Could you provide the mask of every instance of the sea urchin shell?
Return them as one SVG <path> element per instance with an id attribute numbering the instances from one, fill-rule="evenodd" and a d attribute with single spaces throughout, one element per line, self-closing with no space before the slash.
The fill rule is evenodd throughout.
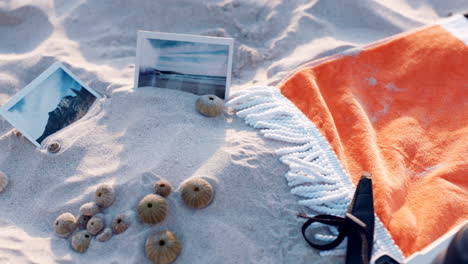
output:
<path id="1" fill-rule="evenodd" d="M 112 237 L 112 230 L 108 227 L 106 228 L 97 236 L 96 237 L 98 241 L 103 242 L 104 242 L 108 240 Z"/>
<path id="2" fill-rule="evenodd" d="M 7 175 L 1 171 L 0 172 L 0 193 L 4 191 L 6 188 L 9 182 Z"/>
<path id="3" fill-rule="evenodd" d="M 89 202 L 82 205 L 79 210 L 80 212 L 80 214 L 87 216 L 93 216 L 98 213 L 99 213 L 100 210 L 97 204 L 93 202 Z"/>
<path id="4" fill-rule="evenodd" d="M 163 197 L 166 197 L 170 195 L 172 189 L 172 185 L 166 180 L 158 180 L 154 185 L 154 192 L 159 195 Z"/>
<path id="5" fill-rule="evenodd" d="M 84 230 L 74 234 L 72 237 L 71 243 L 74 250 L 81 253 L 85 252 L 88 249 L 92 236 L 88 231 Z"/>
<path id="6" fill-rule="evenodd" d="M 187 181 L 183 184 L 182 189 L 182 199 L 186 205 L 192 208 L 200 209 L 206 207 L 211 201 L 213 197 L 213 189 L 211 185 L 206 180 L 199 178 L 194 178 Z"/>
<path id="7" fill-rule="evenodd" d="M 215 95 L 202 95 L 197 99 L 196 104 L 196 109 L 202 114 L 209 117 L 214 117 L 219 115 L 223 113 L 224 107 L 224 101 Z"/>
<path id="8" fill-rule="evenodd" d="M 122 214 L 117 215 L 112 222 L 112 230 L 117 234 L 124 232 L 127 230 L 131 223 L 131 220 L 129 215 L 125 213 L 120 213 Z"/>
<path id="9" fill-rule="evenodd" d="M 59 152 L 61 148 L 59 143 L 55 142 L 51 143 L 48 147 L 49 148 L 47 148 L 50 153 L 55 153 Z"/>
<path id="10" fill-rule="evenodd" d="M 145 246 L 146 252 L 146 256 L 152 261 L 156 264 L 168 264 L 173 262 L 177 257 L 180 253 L 182 247 L 180 242 L 177 238 L 172 232 L 168 231 L 162 231 L 151 235 L 147 238 Z"/>
<path id="11" fill-rule="evenodd" d="M 150 194 L 146 196 L 139 202 L 137 210 L 139 216 L 142 222 L 150 224 L 156 224 L 163 221 L 167 215 L 168 207 L 167 201 L 159 195 Z"/>
<path id="12" fill-rule="evenodd" d="M 88 221 L 87 225 L 87 229 L 92 235 L 96 235 L 98 233 L 104 228 L 105 224 L 104 215 L 102 214 L 96 214 Z"/>
<path id="13" fill-rule="evenodd" d="M 101 184 L 97 189 L 95 193 L 95 201 L 97 205 L 103 208 L 107 208 L 108 207 L 114 202 L 115 196 L 113 188 L 110 185 L 106 184 Z"/>
<path id="14" fill-rule="evenodd" d="M 79 228 L 86 229 L 87 224 L 91 218 L 91 216 L 79 215 L 77 219 L 77 227 Z"/>
<path id="15" fill-rule="evenodd" d="M 75 229 L 77 225 L 77 222 L 75 217 L 70 213 L 64 213 L 57 217 L 57 218 L 54 223 L 55 229 L 56 234 L 61 237 L 68 237 Z"/>

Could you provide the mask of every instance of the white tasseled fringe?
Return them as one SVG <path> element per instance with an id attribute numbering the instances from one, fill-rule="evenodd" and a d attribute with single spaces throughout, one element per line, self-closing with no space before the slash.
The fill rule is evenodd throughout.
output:
<path id="1" fill-rule="evenodd" d="M 299 204 L 308 208 L 319 214 L 327 214 L 344 216 L 353 197 L 355 188 L 347 174 L 342 167 L 331 147 L 312 122 L 291 102 L 275 87 L 255 87 L 234 93 L 227 105 L 232 107 L 236 110 L 239 117 L 244 118 L 247 124 L 258 129 L 267 138 L 284 142 L 290 145 L 276 151 L 280 157 L 280 161 L 287 165 L 290 169 L 285 176 L 292 193 L 300 197 Z M 381 222 L 376 215 L 373 256 L 379 256 L 385 253 L 389 254 L 397 260 L 403 263 L 404 257 Z M 319 252 L 322 256 L 339 255 L 345 254 L 345 242 L 333 250 Z M 332 240 L 334 235 L 317 235 L 316 238 L 325 242 Z M 336 229 L 331 228 L 330 231 L 334 230 L 336 236 Z"/>

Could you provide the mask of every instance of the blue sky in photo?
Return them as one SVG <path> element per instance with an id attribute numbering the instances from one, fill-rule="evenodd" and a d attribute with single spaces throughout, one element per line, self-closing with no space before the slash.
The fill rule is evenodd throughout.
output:
<path id="1" fill-rule="evenodd" d="M 54 110 L 60 102 L 63 97 L 70 95 L 75 96 L 75 92 L 70 89 L 73 89 L 79 91 L 82 89 L 81 85 L 77 82 L 63 70 L 59 68 L 30 92 L 8 110 L 6 114 L 13 122 L 18 129 L 21 129 L 35 139 L 39 138 L 43 133 L 49 117 L 48 113 Z"/>
<path id="2" fill-rule="evenodd" d="M 226 77 L 228 60 L 229 45 L 200 43 L 184 41 L 179 41 L 152 39 L 145 39 L 142 44 L 142 54 L 140 57 L 140 67 L 144 70 L 148 68 L 155 68 L 159 70 L 170 71 L 174 71 L 186 74 L 204 75 L 213 76 L 219 76 Z"/>

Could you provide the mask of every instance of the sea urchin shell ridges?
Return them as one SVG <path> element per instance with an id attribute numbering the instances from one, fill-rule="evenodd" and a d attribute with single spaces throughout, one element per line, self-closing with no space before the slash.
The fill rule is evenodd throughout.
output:
<path id="1" fill-rule="evenodd" d="M 79 210 L 80 212 L 80 214 L 87 216 L 93 216 L 97 214 L 100 210 L 97 204 L 93 202 L 89 202 L 82 205 Z"/>
<path id="2" fill-rule="evenodd" d="M 59 143 L 55 142 L 51 143 L 48 147 L 49 148 L 47 148 L 50 153 L 56 153 L 60 151 L 60 147 L 61 148 Z"/>
<path id="3" fill-rule="evenodd" d="M 106 208 L 110 206 L 114 201 L 115 196 L 113 188 L 109 185 L 107 184 L 103 184 L 99 186 L 98 187 L 95 193 L 95 201 L 97 205 L 103 208 Z"/>
<path id="4" fill-rule="evenodd" d="M 171 184 L 166 180 L 158 180 L 154 185 L 154 192 L 157 194 L 162 196 L 163 197 L 167 197 L 170 195 L 172 188 Z"/>
<path id="5" fill-rule="evenodd" d="M 211 202 L 213 195 L 213 189 L 211 185 L 206 180 L 199 178 L 194 178 L 187 181 L 183 184 L 182 189 L 181 196 L 182 194 L 182 199 L 186 205 L 192 208 L 200 209 L 206 207 Z"/>
<path id="6" fill-rule="evenodd" d="M 87 229 L 92 235 L 96 235 L 98 233 L 104 228 L 105 224 L 104 215 L 102 214 L 96 214 L 88 221 L 87 225 Z"/>
<path id="7" fill-rule="evenodd" d="M 77 219 L 77 227 L 79 228 L 86 229 L 87 224 L 91 218 L 91 216 L 79 215 Z"/>
<path id="8" fill-rule="evenodd" d="M 145 246 L 146 252 L 146 256 L 156 264 L 168 264 L 173 262 L 177 257 L 180 253 L 182 247 L 180 242 L 177 238 L 172 232 L 168 231 L 162 231 L 158 233 L 152 234 L 147 238 Z"/>
<path id="9" fill-rule="evenodd" d="M 167 201 L 163 197 L 154 194 L 150 194 L 146 196 L 139 202 L 137 210 L 139 216 L 142 222 L 150 224 L 156 224 L 163 221 L 167 215 L 168 207 Z"/>
<path id="10" fill-rule="evenodd" d="M 74 250 L 81 253 L 85 252 L 88 249 L 92 236 L 88 231 L 84 230 L 74 234 L 72 237 L 71 243 Z"/>
<path id="11" fill-rule="evenodd" d="M 131 220 L 129 215 L 125 213 L 121 213 L 114 218 L 112 222 L 112 229 L 114 233 L 118 234 L 126 231 L 130 225 L 131 224 Z"/>
<path id="12" fill-rule="evenodd" d="M 108 227 L 106 228 L 98 235 L 97 235 L 96 239 L 101 242 L 104 242 L 108 240 L 112 237 L 112 230 Z"/>
<path id="13" fill-rule="evenodd" d="M 54 223 L 55 229 L 56 234 L 61 237 L 68 237 L 75 229 L 77 225 L 77 222 L 75 217 L 70 213 L 64 213 L 57 217 L 57 218 Z"/>
<path id="14" fill-rule="evenodd" d="M 202 114 L 209 117 L 214 117 L 220 115 L 224 110 L 224 101 L 215 95 L 202 95 L 197 99 L 196 104 L 196 109 Z"/>

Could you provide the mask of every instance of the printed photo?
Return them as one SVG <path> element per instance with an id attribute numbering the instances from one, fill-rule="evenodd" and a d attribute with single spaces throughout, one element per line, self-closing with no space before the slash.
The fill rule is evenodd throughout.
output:
<path id="1" fill-rule="evenodd" d="M 2 116 L 37 146 L 40 147 L 43 140 L 52 134 L 62 129 L 76 121 L 86 114 L 99 95 L 80 81 L 67 69 L 58 62 L 48 69 L 16 95 L 6 104 L 0 110 Z"/>
<path id="2" fill-rule="evenodd" d="M 163 33 L 141 31 L 138 33 L 137 56 L 137 65 L 135 75 L 135 85 L 137 88 L 144 87 L 153 87 L 173 89 L 184 91 L 199 95 L 212 94 L 216 95 L 222 99 L 226 99 L 229 94 L 229 89 L 231 78 L 233 39 Z"/>

